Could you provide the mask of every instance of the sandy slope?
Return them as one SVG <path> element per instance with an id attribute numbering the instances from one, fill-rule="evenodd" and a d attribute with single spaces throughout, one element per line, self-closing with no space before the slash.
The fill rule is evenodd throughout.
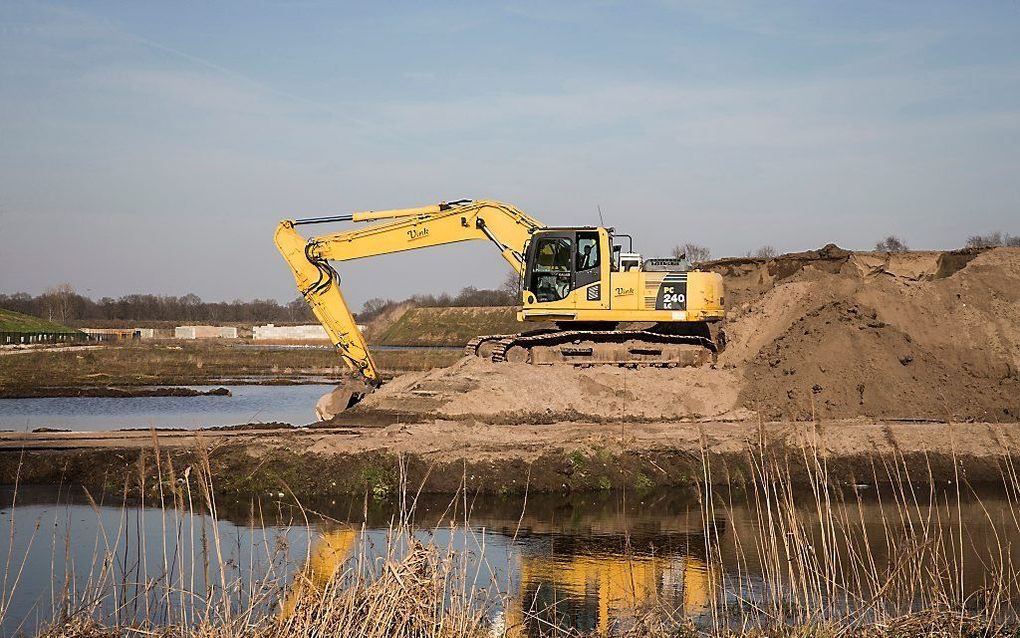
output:
<path id="1" fill-rule="evenodd" d="M 760 414 L 775 419 L 834 418 L 912 418 L 1017 421 L 1020 411 L 1020 249 L 995 249 L 983 252 L 883 254 L 849 252 L 830 246 L 818 251 L 788 255 L 772 260 L 727 260 L 711 266 L 725 275 L 731 313 L 725 327 L 728 345 L 715 366 L 705 368 L 628 370 L 604 367 L 581 369 L 488 363 L 468 358 L 449 368 L 403 376 L 366 399 L 354 414 L 385 412 L 419 418 L 473 418 L 494 422 L 545 422 L 578 418 L 602 421 L 740 419 Z"/>

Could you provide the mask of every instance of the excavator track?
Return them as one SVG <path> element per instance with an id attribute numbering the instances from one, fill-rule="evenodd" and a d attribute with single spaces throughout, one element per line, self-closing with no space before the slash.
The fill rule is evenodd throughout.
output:
<path id="1" fill-rule="evenodd" d="M 496 362 L 530 363 L 534 365 L 549 365 L 564 364 L 577 366 L 610 365 L 629 367 L 676 367 L 699 366 L 714 362 L 718 349 L 711 339 L 700 336 L 666 334 L 642 330 L 621 331 L 617 330 L 558 330 L 538 333 L 501 336 L 493 341 L 490 356 L 476 350 L 475 354 Z"/>
<path id="2" fill-rule="evenodd" d="M 507 338 L 513 337 L 518 335 L 505 334 L 503 335 L 481 335 L 470 340 L 465 346 L 464 352 L 465 356 L 482 356 L 479 351 L 482 347 Z"/>
<path id="3" fill-rule="evenodd" d="M 552 329 L 539 329 L 528 332 L 515 334 L 489 335 L 485 335 L 479 336 L 469 341 L 465 348 L 465 355 L 472 356 L 477 356 L 488 359 L 492 357 L 496 349 L 502 341 L 507 339 L 539 336 L 545 334 L 559 332 L 558 330 Z"/>

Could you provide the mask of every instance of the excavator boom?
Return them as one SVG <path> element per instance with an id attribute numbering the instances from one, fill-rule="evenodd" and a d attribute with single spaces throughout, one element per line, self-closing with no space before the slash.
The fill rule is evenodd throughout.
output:
<path id="1" fill-rule="evenodd" d="M 340 290 L 339 277 L 329 262 L 350 260 L 471 240 L 488 240 L 494 243 L 506 261 L 521 275 L 524 271 L 524 249 L 532 234 L 543 227 L 539 222 L 510 205 L 492 201 L 468 201 L 463 200 L 417 208 L 360 212 L 344 215 L 281 221 L 274 235 L 276 246 L 292 270 L 298 288 L 327 332 L 345 364 L 372 384 L 379 383 L 379 374 L 363 336 Z M 369 226 L 307 239 L 297 233 L 296 226 L 346 221 L 361 222 L 379 222 Z"/>

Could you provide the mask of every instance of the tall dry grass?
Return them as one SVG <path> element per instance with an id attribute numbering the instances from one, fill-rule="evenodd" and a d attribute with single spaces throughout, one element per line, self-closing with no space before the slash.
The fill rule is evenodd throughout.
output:
<path id="1" fill-rule="evenodd" d="M 793 449 L 769 442 L 762 427 L 757 441 L 749 442 L 746 455 L 751 474 L 720 488 L 710 478 L 720 470 L 704 445 L 699 486 L 704 562 L 712 590 L 705 607 L 692 616 L 662 583 L 658 594 L 607 626 L 610 633 L 625 636 L 725 635 L 842 636 L 984 636 L 1016 632 L 1020 576 L 1011 540 L 1020 538 L 1020 479 L 1010 449 L 1003 449 L 999 492 L 1008 503 L 1006 516 L 994 516 L 979 491 L 957 470 L 949 484 L 927 463 L 920 466 L 902 457 L 875 458 L 870 477 L 857 478 L 863 486 L 845 485 L 845 477 L 835 475 L 825 451 L 812 442 Z M 323 573 L 313 573 L 311 549 L 304 555 L 303 567 L 283 559 L 286 548 L 267 541 L 246 554 L 260 557 L 264 570 L 247 569 L 241 578 L 219 529 L 215 485 L 207 455 L 190 468 L 176 468 L 153 441 L 157 499 L 149 513 L 160 518 L 161 538 L 149 539 L 126 524 L 101 533 L 87 579 L 66 578 L 43 636 L 172 635 L 184 638 L 270 636 L 443 637 L 547 635 L 578 635 L 576 630 L 549 621 L 549 614 L 498 585 L 478 588 L 497 571 L 468 561 L 464 554 L 422 539 L 411 523 L 418 498 L 403 481 L 397 497 L 401 500 L 381 552 L 371 553 L 363 542 Z M 467 491 L 456 494 L 463 516 L 452 527 L 473 535 Z M 158 565 L 145 559 L 144 543 L 161 542 Z M 9 553 L 6 588 L 17 583 L 18 561 Z M 807 490 L 795 489 L 794 468 L 807 468 Z M 151 480 L 153 467 L 139 467 L 138 481 Z M 973 536 L 974 523 L 984 523 L 991 535 Z M 264 521 L 263 513 L 253 503 L 251 520 Z M 980 574 L 978 586 L 966 581 L 965 573 Z M 133 538 L 132 562 L 122 541 Z M 520 617 L 497 611 L 514 605 Z M 745 521 L 739 528 L 725 521 Z M 313 514 L 299 507 L 302 518 Z"/>
<path id="2" fill-rule="evenodd" d="M 56 638 L 125 635 L 173 635 L 187 638 L 344 635 L 368 638 L 387 636 L 474 636 L 484 634 L 492 601 L 470 584 L 491 575 L 448 546 L 422 542 L 410 522 L 417 498 L 401 479 L 399 515 L 392 520 L 381 551 L 365 542 L 354 542 L 352 553 L 339 555 L 334 562 L 313 556 L 314 540 L 321 537 L 309 520 L 313 517 L 335 528 L 341 523 L 304 509 L 295 495 L 289 494 L 298 517 L 294 527 L 307 531 L 309 543 L 302 557 L 293 561 L 286 533 L 272 534 L 258 500 L 253 502 L 249 520 L 261 532 L 242 553 L 222 532 L 214 480 L 207 450 L 199 449 L 197 464 L 182 469 L 175 466 L 170 455 L 162 455 L 155 435 L 152 454 L 138 463 L 136 493 L 157 495 L 154 502 L 128 503 L 126 485 L 120 504 L 122 514 L 115 528 L 107 528 L 100 513 L 110 505 L 85 492 L 100 528 L 90 562 L 82 574 L 68 571 L 59 583 L 54 569 L 54 604 L 37 635 Z M 7 620 L 8 609 L 36 533 L 21 557 L 14 551 L 13 525 L 0 605 L 0 624 Z M 146 516 L 156 516 L 159 533 L 147 535 Z M 69 548 L 73 539 L 53 537 L 50 546 Z M 355 539 L 364 541 L 366 530 L 350 530 Z M 245 555 L 250 562 L 241 570 L 236 561 Z M 459 521 L 452 529 L 466 529 L 465 521 Z"/>
<path id="3" fill-rule="evenodd" d="M 796 449 L 770 443 L 761 426 L 758 440 L 748 444 L 749 484 L 736 495 L 731 483 L 719 490 L 708 481 L 712 459 L 703 451 L 702 499 L 709 565 L 721 565 L 723 553 L 729 553 L 731 565 L 721 576 L 721 594 L 714 598 L 707 624 L 711 633 L 737 632 L 802 633 L 833 635 L 985 635 L 1018 631 L 1017 603 L 1020 599 L 1020 568 L 1010 539 L 1020 538 L 1020 518 L 1016 517 L 1020 485 L 1011 449 L 1004 448 L 1000 460 L 1002 481 L 995 493 L 1006 495 L 1008 515 L 997 519 L 985 504 L 983 490 L 969 483 L 950 442 L 946 442 L 954 470 L 950 480 L 936 475 L 929 456 L 921 466 L 899 454 L 872 459 L 871 475 L 852 484 L 831 469 L 829 458 L 816 439 Z M 722 538 L 712 521 L 720 515 L 733 521 L 749 508 L 753 532 Z M 806 468 L 808 490 L 795 489 L 791 467 Z M 966 573 L 982 575 L 978 584 L 964 582 Z M 992 535 L 974 536 L 977 525 Z"/>

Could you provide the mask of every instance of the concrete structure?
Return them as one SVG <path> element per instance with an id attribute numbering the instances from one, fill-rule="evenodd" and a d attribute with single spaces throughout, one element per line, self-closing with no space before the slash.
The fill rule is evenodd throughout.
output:
<path id="1" fill-rule="evenodd" d="M 138 329 L 132 328 L 80 328 L 79 330 L 99 340 L 109 341 L 128 340 L 134 339 L 140 337 Z"/>
<path id="2" fill-rule="evenodd" d="M 174 338 L 174 330 L 169 328 L 138 328 L 136 331 L 140 339 L 167 339 Z"/>
<path id="3" fill-rule="evenodd" d="M 253 339 L 257 341 L 273 340 L 278 341 L 317 341 L 328 342 L 329 339 L 324 327 L 318 324 L 291 326 L 277 326 L 272 324 L 253 327 Z"/>
<path id="4" fill-rule="evenodd" d="M 215 338 L 236 339 L 238 336 L 236 327 L 226 327 L 203 325 L 195 325 L 191 326 L 179 326 L 174 329 L 174 338 L 179 339 L 204 339 Z"/>

